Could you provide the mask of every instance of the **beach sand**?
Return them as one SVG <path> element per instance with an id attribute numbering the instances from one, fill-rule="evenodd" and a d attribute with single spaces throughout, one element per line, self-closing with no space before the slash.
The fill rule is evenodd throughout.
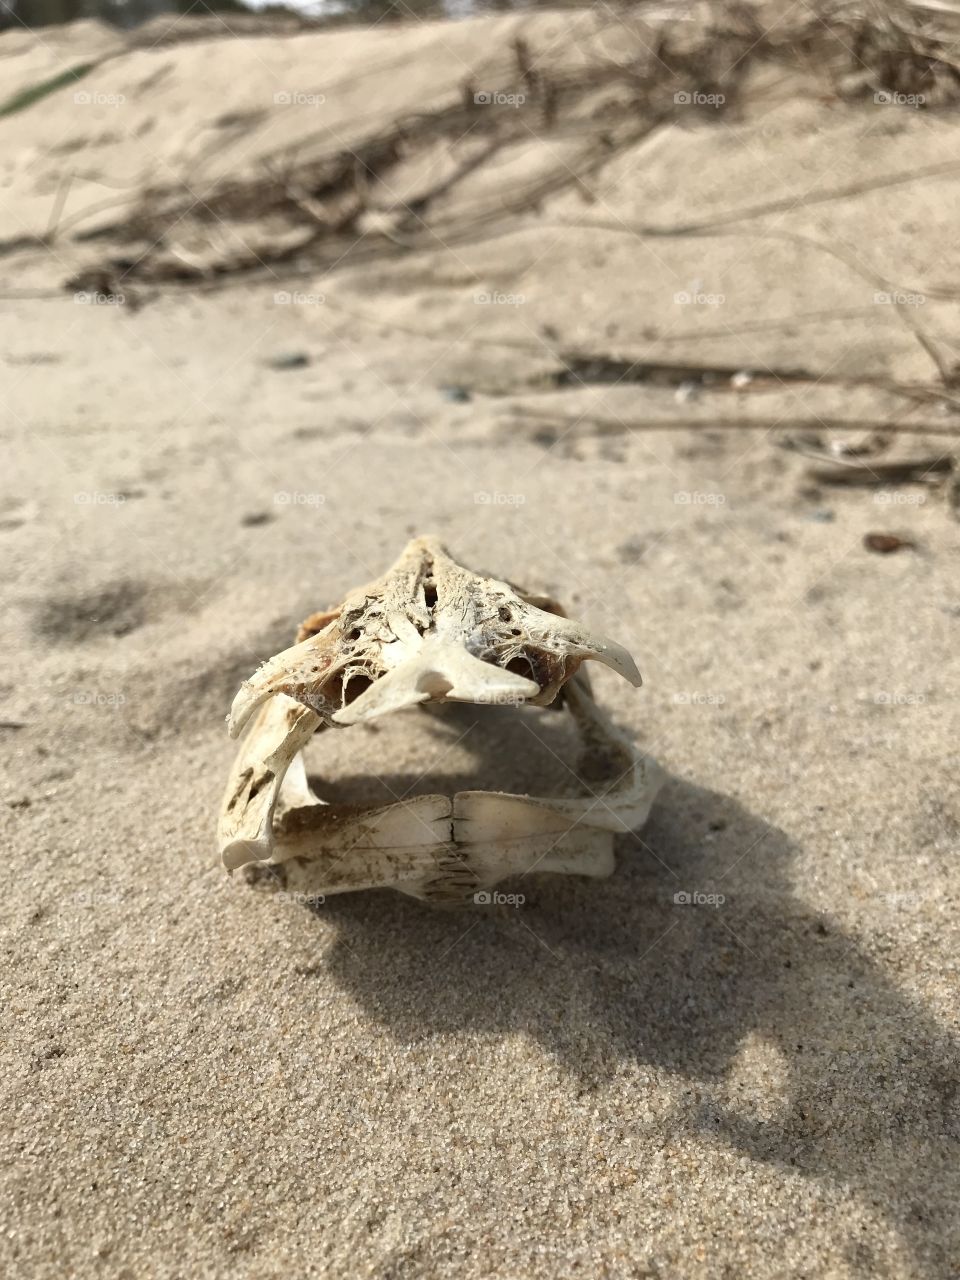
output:
<path id="1" fill-rule="evenodd" d="M 955 118 L 824 101 L 775 83 L 774 106 L 715 119 L 678 120 L 626 143 L 591 178 L 599 204 L 560 187 L 486 238 L 476 228 L 458 239 L 189 280 L 144 270 L 170 250 L 176 231 L 131 265 L 129 220 L 149 178 L 172 204 L 189 188 L 209 196 L 226 171 L 245 181 L 280 146 L 295 108 L 266 101 L 274 91 L 325 95 L 356 131 L 342 144 L 314 106 L 290 124 L 314 164 L 356 140 L 376 115 L 456 101 L 466 73 L 456 59 L 508 67 L 517 35 L 573 58 L 589 14 L 494 17 L 467 23 L 232 40 L 206 35 L 118 52 L 96 28 L 104 62 L 81 83 L 126 99 L 88 109 L 56 95 L 0 120 L 0 151 L 8 158 L 2 317 L 3 843 L 8 855 L 2 1017 L 1 1270 L 18 1280 L 44 1277 L 948 1277 L 960 1274 L 958 944 L 960 529 L 940 484 L 853 488 L 810 480 L 817 462 L 782 446 L 784 429 L 850 422 L 847 439 L 880 422 L 927 428 L 881 456 L 945 458 L 956 420 L 942 398 L 909 399 L 902 387 L 935 385 L 957 314 L 956 177 L 929 168 L 955 152 Z M 223 721 L 236 688 L 260 663 L 290 642 L 297 622 L 380 574 L 414 535 L 432 533 L 466 564 L 552 594 L 636 655 L 645 685 L 635 691 L 594 667 L 597 696 L 670 775 L 644 831 L 617 839 L 617 871 L 608 881 L 525 876 L 503 886 L 523 903 L 442 912 L 390 892 L 346 895 L 311 908 L 220 868 L 213 834 L 233 749 Z M 563 782 L 566 730 L 548 711 L 408 713 L 378 731 L 358 727 L 311 746 L 310 771 L 334 794 L 368 801 L 468 786 L 541 788 Z M 577 122 L 529 139 L 464 176 L 441 205 L 440 226 L 453 228 L 465 209 L 506 204 L 517 172 L 551 175 L 614 109 L 582 101 Z M 293 232 L 274 211 L 184 234 L 212 255 Z M 563 385 L 570 351 L 650 364 L 647 380 Z M 717 233 L 676 238 L 559 226 L 718 221 Z M 59 197 L 64 228 L 51 247 L 31 243 Z M 82 213 L 122 170 L 121 208 Z M 878 555 L 863 543 L 869 533 L 897 533 L 915 545 Z M 363 117 L 336 84 L 381 86 Z M 238 129 L 236 153 L 210 144 L 207 121 Z M 884 289 L 924 292 L 924 303 L 893 305 L 874 299 Z M 870 175 L 906 173 L 893 194 Z M 66 156 L 79 175 L 58 198 Z"/>

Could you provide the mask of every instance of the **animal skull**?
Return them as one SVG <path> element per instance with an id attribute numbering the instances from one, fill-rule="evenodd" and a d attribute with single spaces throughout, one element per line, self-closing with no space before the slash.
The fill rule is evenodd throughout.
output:
<path id="1" fill-rule="evenodd" d="M 276 867 L 291 888 L 317 895 L 388 885 L 429 900 L 463 900 L 509 875 L 539 870 L 607 876 L 613 870 L 613 835 L 643 823 L 663 778 L 658 766 L 638 754 L 595 704 L 581 664 L 587 657 L 601 661 L 638 686 L 641 678 L 628 652 L 564 616 L 556 603 L 462 568 L 434 539 L 413 540 L 393 567 L 379 580 L 350 594 L 339 608 L 312 615 L 300 628 L 297 643 L 263 665 L 238 691 L 228 723 L 234 737 L 257 715 L 234 764 L 220 816 L 219 837 L 223 864 L 230 870 L 252 863 Z M 316 731 L 368 721 L 401 708 L 428 702 L 551 704 L 559 697 L 573 714 L 584 742 L 583 776 L 605 778 L 583 798 L 556 801 L 481 791 L 421 797 L 361 813 L 324 803 L 308 787 L 301 751 Z"/>

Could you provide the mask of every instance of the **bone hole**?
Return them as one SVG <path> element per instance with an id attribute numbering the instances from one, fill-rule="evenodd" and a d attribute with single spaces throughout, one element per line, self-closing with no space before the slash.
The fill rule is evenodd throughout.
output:
<path id="1" fill-rule="evenodd" d="M 436 585 L 432 579 L 427 579 L 424 583 L 424 595 L 426 607 L 431 610 L 437 605 L 438 595 Z"/>
<path id="2" fill-rule="evenodd" d="M 368 677 L 359 673 L 351 675 L 344 683 L 342 692 L 343 702 L 345 706 L 353 702 L 375 683 Z"/>
<path id="3" fill-rule="evenodd" d="M 512 621 L 512 614 L 510 609 L 506 605 L 499 607 L 498 616 L 501 621 L 506 623 Z"/>
<path id="4" fill-rule="evenodd" d="M 508 671 L 526 678 L 532 679 L 539 684 L 533 664 L 529 658 L 522 654 L 516 656 L 507 663 L 505 669 Z"/>

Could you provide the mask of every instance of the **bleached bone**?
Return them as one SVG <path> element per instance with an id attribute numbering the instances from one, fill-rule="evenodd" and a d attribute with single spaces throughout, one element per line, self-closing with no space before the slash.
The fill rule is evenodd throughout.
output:
<path id="1" fill-rule="evenodd" d="M 232 870 L 251 861 L 269 860 L 273 851 L 273 820 L 278 798 L 291 764 L 296 766 L 286 786 L 292 803 L 308 803 L 312 797 L 307 786 L 301 750 L 321 724 L 320 716 L 284 695 L 272 700 L 263 710 L 254 732 L 248 735 L 236 756 L 221 809 L 219 828 L 220 851 L 225 868 Z"/>
<path id="2" fill-rule="evenodd" d="M 240 687 L 231 711 L 230 730 L 236 736 L 262 701 L 281 692 L 314 709 L 326 723 L 354 724 L 418 702 L 449 700 L 481 703 L 515 701 L 548 704 L 585 658 L 600 660 L 637 686 L 642 679 L 628 651 L 560 614 L 543 609 L 505 582 L 480 576 L 458 565 L 435 540 L 423 537 L 410 543 L 398 561 L 381 579 L 351 593 L 320 630 L 272 659 Z"/>
<path id="3" fill-rule="evenodd" d="M 256 716 L 233 766 L 220 816 L 219 839 L 223 863 L 231 870 L 250 864 L 273 867 L 290 890 L 312 897 L 386 885 L 428 900 L 457 902 L 490 888 L 507 876 L 542 871 L 602 876 L 612 873 L 614 836 L 644 823 L 664 775 L 656 764 L 641 755 L 595 703 L 581 661 L 599 659 L 637 685 L 641 678 L 627 651 L 564 616 L 555 603 L 462 568 L 433 540 L 417 539 L 382 579 L 349 595 L 340 608 L 313 615 L 301 628 L 299 642 L 264 665 L 236 696 L 230 721 L 234 734 Z M 415 703 L 452 701 L 548 704 L 561 691 L 581 733 L 583 794 L 570 799 L 544 799 L 504 793 L 467 792 L 419 797 L 370 810 L 326 804 L 309 790 L 301 750 L 314 731 L 353 724 Z"/>

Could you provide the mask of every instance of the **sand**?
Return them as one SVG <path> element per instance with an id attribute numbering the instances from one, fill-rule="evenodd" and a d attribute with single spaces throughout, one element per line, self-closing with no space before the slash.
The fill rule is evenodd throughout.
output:
<path id="1" fill-rule="evenodd" d="M 956 153 L 956 116 L 819 97 L 770 75 L 727 121 L 681 117 L 630 140 L 593 174 L 593 204 L 562 183 L 527 210 L 510 205 L 512 173 L 553 177 L 624 117 L 586 93 L 552 126 L 542 118 L 436 198 L 438 226 L 453 228 L 486 200 L 495 221 L 434 242 L 413 224 L 345 255 L 325 241 L 284 262 L 172 280 L 161 263 L 304 233 L 301 215 L 249 205 L 204 227 L 177 204 L 186 183 L 212 200 L 225 173 L 246 182 L 287 138 L 319 167 L 342 147 L 312 107 L 310 128 L 264 99 L 284 66 L 298 93 L 377 84 L 349 142 L 361 148 L 392 112 L 447 110 L 468 74 L 456 58 L 509 68 L 517 35 L 574 63 L 588 43 L 588 14 L 232 39 L 198 25 L 188 39 L 124 45 L 86 28 L 100 66 L 83 85 L 130 103 L 81 111 L 70 89 L 0 120 L 2 430 L 3 833 L 8 869 L 4 933 L 0 1270 L 18 1280 L 46 1277 L 948 1277 L 960 1274 L 960 1067 L 958 1015 L 960 529 L 939 486 L 832 487 L 810 481 L 811 459 L 782 447 L 785 425 L 847 421 L 850 441 L 879 421 L 920 429 L 881 456 L 941 458 L 956 446 L 956 419 L 929 348 L 949 364 L 957 318 L 956 174 L 930 171 Z M 346 895 L 313 909 L 220 869 L 213 826 L 232 751 L 223 720 L 238 682 L 288 641 L 298 620 L 379 574 L 416 533 L 437 533 L 464 562 L 549 592 L 635 653 L 646 683 L 635 692 L 600 670 L 597 695 L 671 775 L 646 829 L 619 841 L 612 879 L 525 877 L 523 905 L 440 912 L 392 893 Z M 309 757 L 321 785 L 358 800 L 471 785 L 553 786 L 568 739 L 551 713 L 460 712 L 327 735 Z M 570 351 L 649 362 L 650 380 L 556 387 Z M 467 141 L 396 158 L 409 192 L 466 158 Z M 558 226 L 591 218 L 628 225 L 720 220 L 715 234 L 671 238 Z M 182 222 L 155 248 L 131 229 L 147 183 Z M 207 121 L 245 120 L 232 153 L 211 145 Z M 864 547 L 868 532 L 898 533 L 916 545 L 884 556 Z M 925 295 L 922 305 L 873 301 L 891 286 Z M 64 221 L 51 245 L 36 244 L 58 199 Z M 110 215 L 83 213 L 116 177 Z M 29 64 L 50 75 L 49 47 Z"/>

